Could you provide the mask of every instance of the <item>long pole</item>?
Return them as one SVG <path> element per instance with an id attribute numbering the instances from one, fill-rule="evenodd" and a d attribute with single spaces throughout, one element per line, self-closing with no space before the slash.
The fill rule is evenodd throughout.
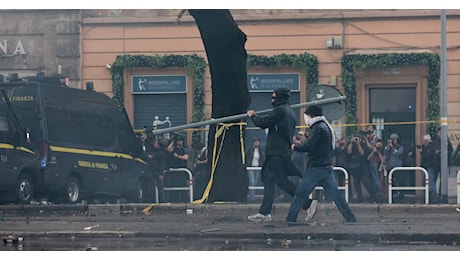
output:
<path id="1" fill-rule="evenodd" d="M 447 75 L 446 70 L 446 10 L 442 8 L 441 13 L 441 121 L 441 172 L 440 181 L 441 195 L 441 199 L 440 197 L 442 203 L 447 203 L 448 197 L 447 191 L 448 185 L 448 159 L 447 128 L 447 108 L 446 101 L 447 103 L 446 84 Z"/>
<path id="2" fill-rule="evenodd" d="M 197 128 L 203 126 L 224 122 L 227 122 L 245 118 L 248 117 L 246 113 L 242 114 L 225 117 L 199 122 L 183 125 L 162 129 L 157 129 L 152 131 L 153 135 L 172 132 L 186 129 L 191 128 Z M 331 98 L 302 103 L 289 106 L 294 109 L 305 107 L 311 105 L 318 105 L 322 104 L 342 101 L 346 99 L 346 96 L 341 96 L 337 97 Z M 265 110 L 257 111 L 258 115 L 268 113 L 274 109 L 267 109 Z"/>

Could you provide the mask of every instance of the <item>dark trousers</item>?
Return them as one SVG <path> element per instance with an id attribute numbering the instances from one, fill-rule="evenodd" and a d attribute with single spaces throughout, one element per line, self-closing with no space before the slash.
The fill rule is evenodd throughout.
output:
<path id="1" fill-rule="evenodd" d="M 349 168 L 350 172 L 349 172 L 352 178 L 353 188 L 355 190 L 357 197 L 358 200 L 361 201 L 363 200 L 363 196 L 361 184 L 365 187 L 371 197 L 374 197 L 375 193 L 374 189 L 372 187 L 370 182 L 369 169 L 367 166 L 358 166 L 360 167 L 353 168 Z"/>
<path id="2" fill-rule="evenodd" d="M 289 180 L 288 176 L 292 176 L 299 175 L 299 172 L 292 162 L 289 156 L 268 155 L 262 167 L 261 177 L 264 184 L 264 194 L 263 201 L 259 209 L 259 213 L 264 215 L 272 213 L 271 212 L 275 197 L 275 185 L 276 185 L 293 198 L 297 186 Z"/>

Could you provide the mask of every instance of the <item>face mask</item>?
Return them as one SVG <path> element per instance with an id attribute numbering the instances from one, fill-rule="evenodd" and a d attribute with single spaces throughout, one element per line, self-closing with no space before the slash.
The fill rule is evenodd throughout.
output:
<path id="1" fill-rule="evenodd" d="M 274 107 L 276 103 L 276 96 L 272 96 L 271 103 L 272 106 Z"/>
<path id="2" fill-rule="evenodd" d="M 311 115 L 304 114 L 304 119 L 306 124 L 309 126 L 311 125 L 311 120 L 313 119 L 309 116 Z"/>

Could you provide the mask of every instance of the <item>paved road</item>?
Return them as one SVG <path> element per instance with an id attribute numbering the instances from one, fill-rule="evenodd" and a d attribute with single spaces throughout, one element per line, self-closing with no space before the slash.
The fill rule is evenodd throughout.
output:
<path id="1" fill-rule="evenodd" d="M 460 250 L 460 214 L 455 211 L 456 204 L 439 204 L 435 205 L 415 204 L 349 204 L 357 217 L 358 223 L 345 223 L 333 203 L 320 203 L 312 224 L 303 223 L 304 213 L 300 215 L 296 225 L 288 225 L 285 221 L 289 203 L 275 203 L 272 214 L 274 221 L 263 223 L 252 223 L 247 220 L 247 216 L 257 212 L 259 204 L 226 204 L 104 204 L 82 205 L 0 205 L 0 235 L 5 242 L 2 250 L 10 250 L 12 244 L 27 245 L 28 249 L 55 250 L 78 250 L 95 248 L 99 250 L 396 250 Z M 68 244 L 50 246 L 46 241 L 74 241 L 74 247 L 68 248 Z M 14 239 L 25 239 L 22 241 L 5 241 L 9 238 Z"/>

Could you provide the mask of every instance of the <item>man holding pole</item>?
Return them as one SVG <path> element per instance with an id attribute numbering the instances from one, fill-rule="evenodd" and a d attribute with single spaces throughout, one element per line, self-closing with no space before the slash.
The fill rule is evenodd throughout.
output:
<path id="1" fill-rule="evenodd" d="M 255 125 L 263 129 L 269 128 L 265 150 L 266 159 L 262 167 L 261 176 L 264 186 L 264 194 L 262 203 L 257 214 L 248 216 L 248 220 L 256 222 L 261 222 L 272 221 L 271 212 L 275 196 L 275 184 L 293 198 L 297 186 L 289 180 L 287 176 L 297 176 L 302 177 L 302 173 L 300 173 L 292 162 L 291 157 L 292 150 L 291 149 L 292 139 L 295 132 L 296 123 L 295 114 L 288 104 L 290 94 L 290 90 L 285 88 L 278 88 L 273 91 L 271 104 L 274 109 L 264 116 L 258 116 L 254 110 L 247 111 L 247 115 L 251 118 Z M 307 210 L 312 203 L 312 200 L 307 200 L 302 207 Z M 307 214 L 313 215 L 316 207 L 316 200 Z"/>

